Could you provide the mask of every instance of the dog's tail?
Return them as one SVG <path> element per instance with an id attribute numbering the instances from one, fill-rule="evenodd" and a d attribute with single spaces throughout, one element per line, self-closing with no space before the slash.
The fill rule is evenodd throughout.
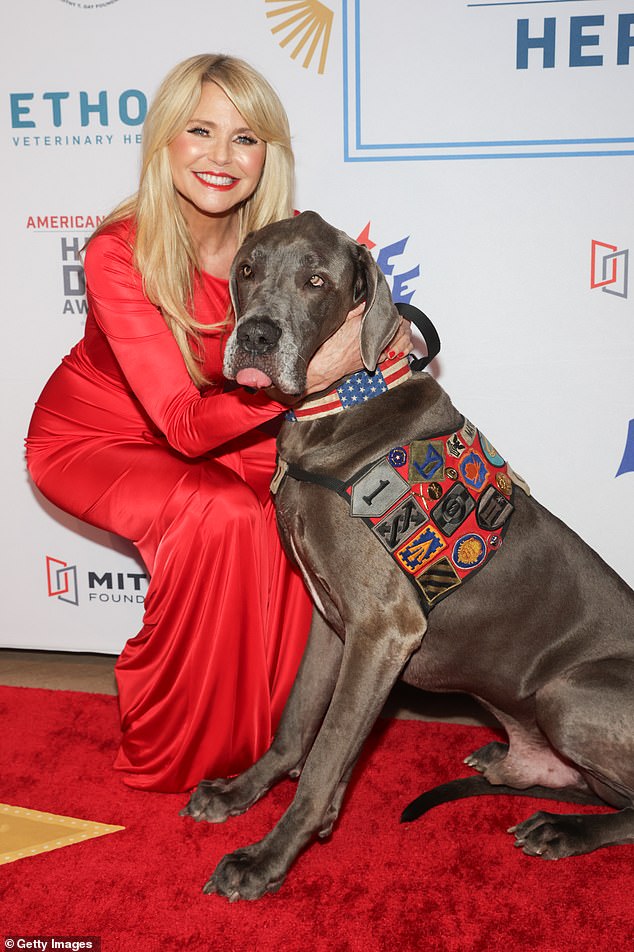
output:
<path id="1" fill-rule="evenodd" d="M 600 805 L 605 806 L 606 802 L 590 792 L 571 787 L 565 787 L 557 789 L 539 786 L 534 786 L 524 789 L 520 789 L 503 785 L 492 784 L 482 776 L 474 776 L 455 780 L 438 786 L 424 793 L 415 799 L 406 807 L 401 816 L 401 822 L 412 822 L 437 805 L 469 797 L 487 795 L 506 795 L 530 797 L 589 805 Z"/>

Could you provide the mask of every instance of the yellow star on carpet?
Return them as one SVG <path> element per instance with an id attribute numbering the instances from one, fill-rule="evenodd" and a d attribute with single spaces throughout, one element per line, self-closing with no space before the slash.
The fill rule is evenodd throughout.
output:
<path id="1" fill-rule="evenodd" d="M 0 803 L 0 866 L 24 858 L 46 852 L 125 829 L 121 826 L 116 826 L 33 810 Z"/>

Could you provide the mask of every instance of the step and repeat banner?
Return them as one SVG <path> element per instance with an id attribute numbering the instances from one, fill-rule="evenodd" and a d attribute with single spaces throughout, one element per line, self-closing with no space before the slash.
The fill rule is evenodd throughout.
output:
<path id="1" fill-rule="evenodd" d="M 389 280 L 395 300 L 410 301 L 430 315 L 442 339 L 442 352 L 431 369 L 463 413 L 476 423 L 530 485 L 535 496 L 581 534 L 629 584 L 634 584 L 634 291 L 630 284 L 630 249 L 634 247 L 634 2 L 630 0 L 549 0 L 530 2 L 467 2 L 460 0 L 184 0 L 6 0 L 2 5 L 3 282 L 4 344 L 0 350 L 4 514 L 2 640 L 4 646 L 116 653 L 140 626 L 148 577 L 131 545 L 68 517 L 44 500 L 28 479 L 22 448 L 34 402 L 50 373 L 82 334 L 87 310 L 80 249 L 101 218 L 136 187 L 144 116 L 161 78 L 181 59 L 200 52 L 228 52 L 248 60 L 272 82 L 289 110 L 297 161 L 297 208 L 311 208 L 369 246 Z"/>

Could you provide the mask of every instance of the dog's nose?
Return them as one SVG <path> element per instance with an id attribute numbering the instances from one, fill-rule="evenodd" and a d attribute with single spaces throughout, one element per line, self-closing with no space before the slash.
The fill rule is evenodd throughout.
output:
<path id="1" fill-rule="evenodd" d="M 281 335 L 281 329 L 267 318 L 252 318 L 237 327 L 237 340 L 241 349 L 252 355 L 262 355 L 271 352 L 275 347 Z"/>

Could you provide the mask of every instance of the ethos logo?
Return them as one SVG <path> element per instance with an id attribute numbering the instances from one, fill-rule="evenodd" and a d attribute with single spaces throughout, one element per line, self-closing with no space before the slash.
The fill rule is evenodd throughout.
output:
<path id="1" fill-rule="evenodd" d="M 629 271 L 629 249 L 618 250 L 618 246 L 592 239 L 591 246 L 591 281 L 590 285 L 592 289 L 600 288 L 603 292 L 626 299 L 628 295 Z"/>
<path id="2" fill-rule="evenodd" d="M 122 124 L 128 126 L 137 126 L 143 124 L 147 111 L 147 98 L 143 92 L 137 89 L 123 90 L 113 102 L 112 95 L 106 89 L 92 94 L 84 90 L 73 93 L 69 91 L 48 91 L 38 94 L 33 92 L 9 93 L 12 129 L 37 129 L 42 127 L 58 129 L 69 123 L 76 125 L 78 120 L 81 127 L 96 126 L 104 128 L 109 126 L 114 111 Z"/>
<path id="3" fill-rule="evenodd" d="M 81 577 L 86 589 L 88 601 L 96 603 L 143 604 L 148 581 L 147 575 L 142 572 L 99 572 L 89 569 L 83 577 L 76 566 L 46 555 L 46 567 L 48 596 L 75 606 L 80 604 L 79 579 Z"/>
<path id="4" fill-rule="evenodd" d="M 42 92 L 26 91 L 9 93 L 10 124 L 13 131 L 12 142 L 15 147 L 109 146 L 114 143 L 137 144 L 141 142 L 141 133 L 126 131 L 142 125 L 147 114 L 148 102 L 144 92 L 133 87 L 117 94 L 105 89 L 93 91 L 79 90 L 50 90 Z"/>

